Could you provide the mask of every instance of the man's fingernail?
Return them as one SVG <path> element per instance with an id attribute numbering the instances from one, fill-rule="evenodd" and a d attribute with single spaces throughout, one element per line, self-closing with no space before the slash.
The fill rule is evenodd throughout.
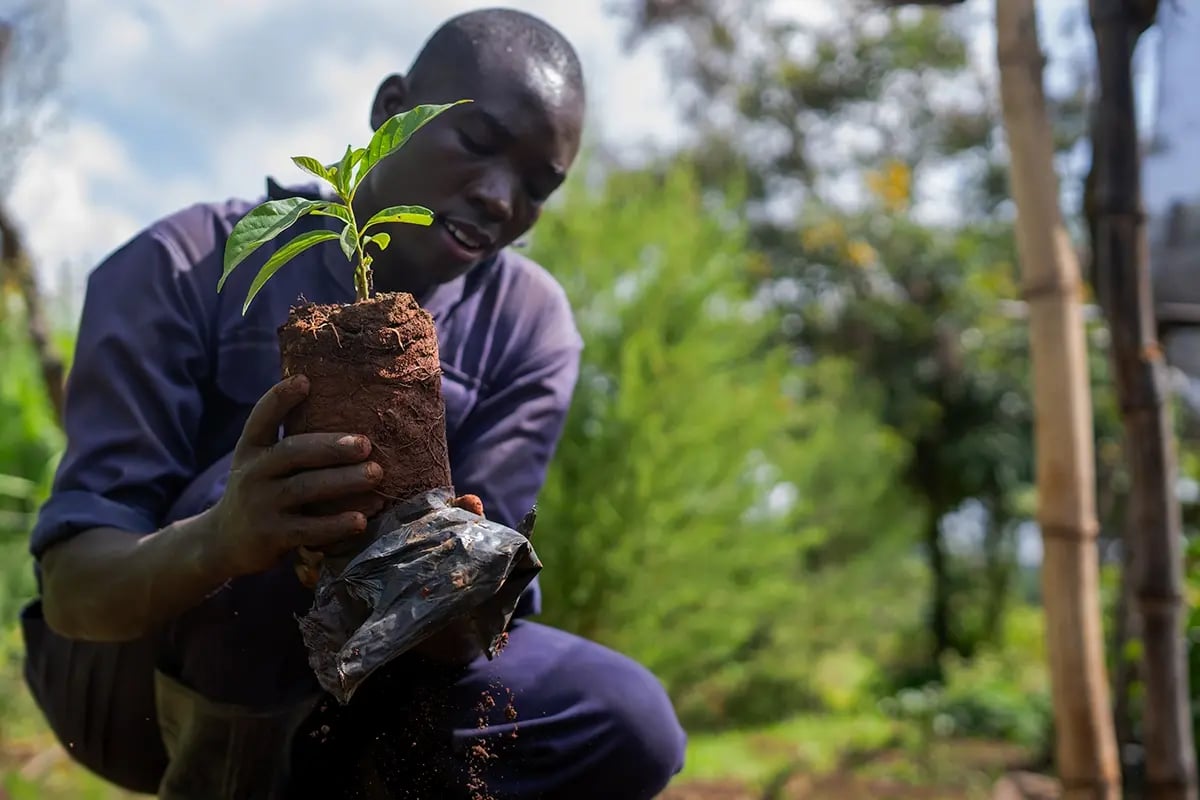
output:
<path id="1" fill-rule="evenodd" d="M 349 435 L 343 437 L 338 440 L 339 445 L 353 451 L 361 451 L 365 449 L 367 442 L 362 436 Z"/>

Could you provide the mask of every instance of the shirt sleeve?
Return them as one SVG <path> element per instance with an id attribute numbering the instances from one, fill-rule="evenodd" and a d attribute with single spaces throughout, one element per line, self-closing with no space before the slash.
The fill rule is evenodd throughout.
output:
<path id="1" fill-rule="evenodd" d="M 207 345 L 216 298 L 216 275 L 210 280 L 160 229 L 150 228 L 113 253 L 90 274 L 66 389 L 65 414 L 66 445 L 48 499 L 40 510 L 31 538 L 31 551 L 38 559 L 51 547 L 90 527 L 113 527 L 141 535 L 155 531 L 175 497 L 197 470 L 195 444 L 203 410 L 202 387 L 211 363 Z"/>
<path id="2" fill-rule="evenodd" d="M 579 372 L 581 344 L 573 324 L 565 323 L 554 326 L 556 335 L 519 366 L 492 383 L 493 389 L 482 397 L 456 435 L 458 453 L 451 460 L 455 489 L 460 494 L 474 493 L 481 498 L 487 518 L 514 528 L 535 503 L 563 429 Z"/>

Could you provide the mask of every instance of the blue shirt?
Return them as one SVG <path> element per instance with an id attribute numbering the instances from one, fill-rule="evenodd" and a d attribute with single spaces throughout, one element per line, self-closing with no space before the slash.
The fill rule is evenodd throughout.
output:
<path id="1" fill-rule="evenodd" d="M 64 404 L 67 446 L 31 537 L 34 556 L 83 530 L 104 525 L 142 536 L 213 505 L 223 492 L 233 449 L 252 406 L 282 376 L 277 331 L 295 302 L 342 303 L 354 301 L 352 267 L 335 241 L 322 243 L 288 263 L 267 282 L 244 317 L 241 309 L 249 284 L 271 252 L 300 232 L 332 224 L 330 217 L 308 216 L 239 266 L 218 295 L 225 240 L 232 227 L 257 202 L 233 201 L 192 205 L 151 225 L 104 260 L 90 275 Z M 439 337 L 452 480 L 458 493 L 477 493 L 489 518 L 513 528 L 535 502 L 562 429 L 577 377 L 582 344 L 564 291 L 549 273 L 522 255 L 507 249 L 421 300 L 433 317 Z M 540 611 L 540 593 L 535 583 L 521 600 L 518 616 Z M 268 180 L 269 198 L 312 193 L 305 190 L 285 190 Z"/>

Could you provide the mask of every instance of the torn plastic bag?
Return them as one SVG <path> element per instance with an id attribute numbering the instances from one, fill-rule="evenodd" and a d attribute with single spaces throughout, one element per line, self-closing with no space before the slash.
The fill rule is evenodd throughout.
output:
<path id="1" fill-rule="evenodd" d="M 532 510 L 516 531 L 450 504 L 454 497 L 452 489 L 438 489 L 399 504 L 374 519 L 367 533 L 371 542 L 341 569 L 326 559 L 312 608 L 299 622 L 311 665 L 322 687 L 344 705 L 359 686 L 374 671 L 413 648 L 455 620 L 466 619 L 487 658 L 493 657 L 521 594 L 542 568 L 528 538 L 535 518 Z"/>

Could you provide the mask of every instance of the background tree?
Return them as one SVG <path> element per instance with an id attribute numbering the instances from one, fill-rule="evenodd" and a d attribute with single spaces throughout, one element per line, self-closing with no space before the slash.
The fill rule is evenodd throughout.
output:
<path id="1" fill-rule="evenodd" d="M 854 363 L 862 379 L 878 387 L 885 399 L 884 419 L 911 444 L 905 481 L 924 510 L 924 545 L 932 575 L 928 610 L 931 668 L 947 650 L 967 654 L 994 631 L 1012 569 L 1013 533 L 1029 515 L 1032 460 L 1027 348 L 1020 322 L 1025 308 L 1011 302 L 1016 279 L 1011 210 L 995 84 L 971 55 L 969 43 L 980 22 L 966 10 L 882 9 L 875 2 L 851 2 L 834 18 L 811 23 L 772 12 L 768 4 L 639 0 L 624 5 L 632 44 L 654 41 L 665 48 L 695 139 L 682 157 L 714 188 L 734 178 L 745 182 L 751 245 L 767 259 L 761 281 L 783 310 L 779 335 L 801 353 L 836 354 Z M 994 599 L 974 603 L 980 583 L 964 570 L 947 545 L 946 522 L 966 504 L 985 508 L 991 535 L 984 586 Z M 1048 100 L 1060 153 L 1071 149 L 1085 129 L 1085 94 L 1076 86 Z M 972 610 L 992 608 L 983 621 Z"/>
<path id="2" fill-rule="evenodd" d="M 835 357 L 799 365 L 776 337 L 779 311 L 754 291 L 753 275 L 761 261 L 747 250 L 734 198 L 708 202 L 689 169 L 677 168 L 660 175 L 617 172 L 591 188 L 579 180 L 570 185 L 562 212 L 545 215 L 532 237 L 531 254 L 542 263 L 570 265 L 560 271 L 586 343 L 581 377 L 563 439 L 539 502 L 541 526 L 555 533 L 538 540 L 539 555 L 555 568 L 543 573 L 547 621 L 597 639 L 641 659 L 667 684 L 689 724 L 702 726 L 777 719 L 786 709 L 817 708 L 837 689 L 822 683 L 813 666 L 840 657 L 848 667 L 844 688 L 876 678 L 875 662 L 901 649 L 900 633 L 913 625 L 911 606 L 894 599 L 912 595 L 907 550 L 915 520 L 894 484 L 907 447 L 879 419 L 880 396 L 855 385 L 849 365 Z M 835 586 L 846 603 L 820 601 Z M 892 636 L 880 636 L 880 620 L 891 620 Z M 803 636 L 792 631 L 799 619 L 809 620 Z"/>
<path id="3" fill-rule="evenodd" d="M 57 414 L 61 418 L 64 372 L 63 360 L 53 341 L 35 266 L 23 242 L 18 224 L 8 211 L 6 200 L 24 155 L 52 116 L 47 100 L 58 80 L 62 57 L 65 53 L 64 24 L 65 4 L 60 0 L 31 0 L 0 16 L 0 155 L 0 250 L 0 294 L 15 293 L 21 300 L 28 335 L 35 348 L 41 366 L 42 380 Z M 4 298 L 0 298 L 0 315 L 5 311 Z"/>

